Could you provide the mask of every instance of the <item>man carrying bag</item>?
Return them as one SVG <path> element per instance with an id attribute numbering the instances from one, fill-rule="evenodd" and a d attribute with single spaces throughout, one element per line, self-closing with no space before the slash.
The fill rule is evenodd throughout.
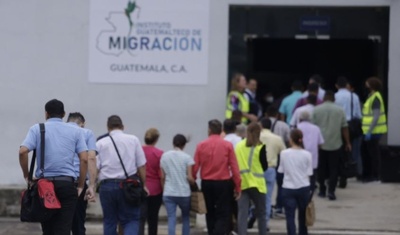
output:
<path id="1" fill-rule="evenodd" d="M 69 235 L 70 233 L 76 203 L 78 195 L 82 190 L 87 171 L 87 149 L 84 138 L 79 129 L 71 126 L 63 122 L 62 119 L 65 115 L 63 102 L 53 99 L 46 103 L 45 108 L 45 113 L 46 119 L 45 128 L 46 132 L 45 139 L 44 157 L 45 161 L 43 165 L 43 173 L 42 177 L 40 168 L 36 170 L 35 177 L 42 178 L 52 181 L 56 196 L 61 204 L 61 208 L 48 220 L 41 223 L 43 234 L 46 235 L 54 234 L 61 235 Z M 40 155 L 42 151 L 40 136 L 40 129 L 38 123 L 30 128 L 28 133 L 19 150 L 19 159 L 24 178 L 28 181 L 28 155 L 30 151 L 35 150 Z M 80 179 L 77 190 L 74 184 L 76 177 L 74 170 L 73 159 L 75 153 L 79 154 L 80 162 Z M 41 166 L 41 159 L 37 158 L 37 165 Z"/>

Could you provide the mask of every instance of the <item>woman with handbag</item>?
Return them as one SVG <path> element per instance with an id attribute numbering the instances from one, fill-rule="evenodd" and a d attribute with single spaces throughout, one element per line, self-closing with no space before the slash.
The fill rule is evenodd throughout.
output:
<path id="1" fill-rule="evenodd" d="M 141 219 L 140 230 L 139 235 L 145 235 L 145 224 L 147 220 L 148 226 L 148 235 L 157 235 L 158 227 L 158 216 L 159 212 L 162 202 L 162 191 L 160 162 L 163 151 L 155 147 L 158 141 L 160 134 L 158 130 L 154 128 L 151 128 L 146 131 L 144 139 L 145 143 L 143 150 L 145 154 L 146 158 L 146 185 L 149 191 L 149 195 L 148 196 L 143 203 L 141 207 Z"/>
<path id="2" fill-rule="evenodd" d="M 284 174 L 282 193 L 286 216 L 287 235 L 296 235 L 295 214 L 296 209 L 298 209 L 298 217 L 299 235 L 307 235 L 308 231 L 306 225 L 306 209 L 310 199 L 310 181 L 309 177 L 313 175 L 312 156 L 310 152 L 304 150 L 303 141 L 303 135 L 300 129 L 295 129 L 291 131 L 290 138 L 290 142 L 291 148 L 282 151 L 280 155 L 280 165 L 277 171 Z"/>
<path id="3" fill-rule="evenodd" d="M 247 138 L 243 140 L 236 145 L 235 152 L 239 167 L 241 178 L 241 187 L 242 191 L 241 196 L 238 201 L 238 234 L 243 235 L 247 234 L 247 228 L 248 224 L 247 222 L 249 206 L 250 206 L 250 199 L 254 204 L 256 217 L 258 221 L 258 229 L 259 235 L 266 235 L 266 196 L 267 190 L 264 173 L 268 167 L 265 146 L 260 141 L 261 126 L 256 123 L 251 123 L 247 129 Z"/>
<path id="4" fill-rule="evenodd" d="M 190 184 L 195 184 L 192 174 L 192 166 L 194 165 L 194 161 L 192 157 L 183 151 L 187 141 L 186 137 L 178 133 L 173 139 L 173 143 L 174 149 L 164 153 L 161 158 L 161 167 L 162 171 L 161 178 L 164 189 L 163 194 L 163 201 L 167 211 L 168 223 L 168 235 L 175 235 L 176 219 L 176 207 L 179 206 L 182 216 L 182 235 L 190 235 L 190 211 L 191 193 Z"/>

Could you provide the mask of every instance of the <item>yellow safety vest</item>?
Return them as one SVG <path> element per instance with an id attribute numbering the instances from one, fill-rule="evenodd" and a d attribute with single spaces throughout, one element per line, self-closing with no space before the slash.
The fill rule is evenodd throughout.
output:
<path id="1" fill-rule="evenodd" d="M 239 100 L 239 110 L 243 113 L 248 113 L 250 108 L 250 106 L 249 102 L 243 95 L 243 94 L 237 91 L 232 91 L 228 94 L 227 101 L 227 107 L 225 115 L 226 118 L 229 119 L 232 117 L 232 113 L 234 110 L 234 109 L 231 103 L 231 98 L 234 94 Z M 248 119 L 244 117 L 243 116 L 241 122 L 247 124 Z"/>
<path id="2" fill-rule="evenodd" d="M 373 119 L 372 105 L 375 98 L 379 98 L 378 99 L 380 103 L 380 115 L 377 124 L 373 129 L 371 134 L 382 134 L 387 133 L 387 121 L 385 111 L 385 109 L 382 96 L 381 96 L 380 92 L 374 92 L 366 101 L 364 104 L 362 114 L 363 114 L 362 121 L 362 129 L 364 134 L 367 134 L 371 125 L 372 125 Z"/>
<path id="3" fill-rule="evenodd" d="M 239 167 L 241 178 L 241 189 L 244 190 L 250 188 L 257 188 L 260 193 L 266 194 L 267 192 L 266 182 L 264 177 L 264 173 L 261 164 L 259 160 L 259 154 L 261 149 L 263 145 L 261 144 L 254 147 L 246 147 L 246 138 L 236 145 L 235 152 Z"/>

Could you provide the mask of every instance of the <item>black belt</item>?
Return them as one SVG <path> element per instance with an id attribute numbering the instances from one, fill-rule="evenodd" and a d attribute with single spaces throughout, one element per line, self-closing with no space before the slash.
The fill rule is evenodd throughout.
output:
<path id="1" fill-rule="evenodd" d="M 105 179 L 100 182 L 105 183 L 112 182 L 119 183 L 124 181 L 127 179 Z"/>
<path id="2" fill-rule="evenodd" d="M 52 181 L 64 181 L 73 182 L 76 180 L 72 177 L 66 176 L 57 176 L 55 177 L 43 177 L 46 179 Z"/>

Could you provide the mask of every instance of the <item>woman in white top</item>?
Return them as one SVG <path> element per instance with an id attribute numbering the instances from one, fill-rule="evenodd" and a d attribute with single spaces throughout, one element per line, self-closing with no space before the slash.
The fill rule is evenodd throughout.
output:
<path id="1" fill-rule="evenodd" d="M 281 152 L 280 157 L 280 165 L 277 171 L 284 174 L 282 193 L 286 216 L 287 235 L 296 235 L 295 214 L 296 208 L 298 208 L 299 235 L 308 235 L 305 219 L 306 215 L 305 216 L 306 208 L 310 199 L 310 181 L 309 176 L 313 175 L 312 158 L 311 153 L 303 149 L 303 135 L 301 131 L 296 129 L 291 132 L 290 141 L 291 148 L 288 149 Z"/>
<path id="2" fill-rule="evenodd" d="M 162 155 L 160 165 L 162 169 L 162 175 L 161 177 L 164 188 L 163 193 L 163 201 L 167 211 L 168 221 L 168 235 L 175 235 L 176 219 L 176 211 L 177 205 L 181 209 L 182 219 L 182 235 L 190 235 L 190 198 L 191 194 L 190 185 L 195 183 L 192 174 L 192 166 L 194 165 L 194 161 L 192 157 L 186 153 L 182 151 L 188 141 L 183 135 L 177 134 L 173 139 L 174 150 L 166 152 Z"/>

